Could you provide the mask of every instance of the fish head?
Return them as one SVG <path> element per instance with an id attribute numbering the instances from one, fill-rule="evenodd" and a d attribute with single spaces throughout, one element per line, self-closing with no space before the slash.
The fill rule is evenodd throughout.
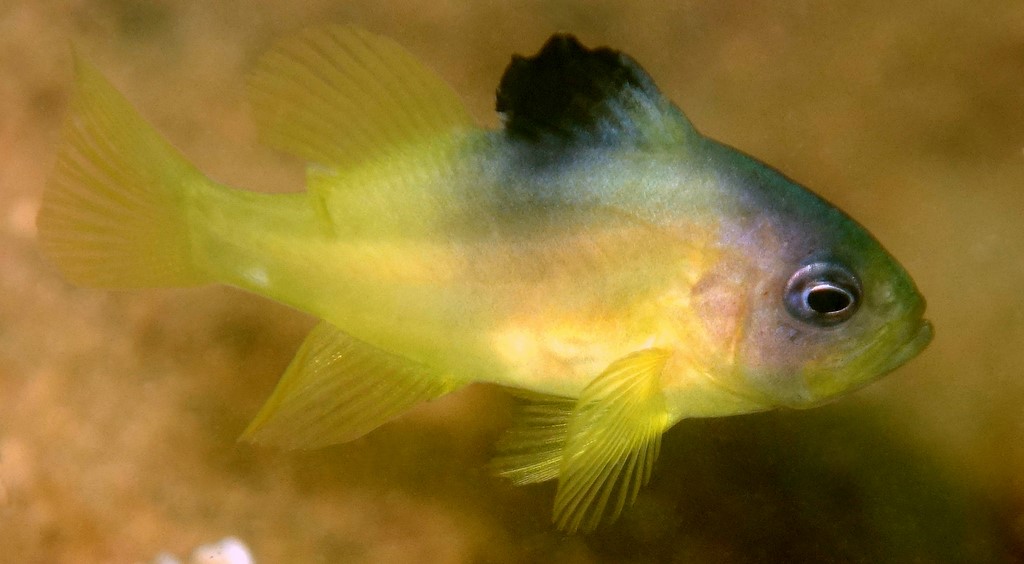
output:
<path id="1" fill-rule="evenodd" d="M 758 211 L 744 214 L 746 230 L 732 241 L 752 260 L 744 293 L 745 315 L 737 324 L 730 379 L 733 388 L 750 392 L 764 405 L 803 408 L 816 406 L 871 383 L 914 357 L 932 340 L 932 325 L 924 319 L 925 301 L 906 270 L 860 225 L 827 202 L 773 171 L 758 173 L 758 182 L 769 182 L 769 189 L 755 191 Z"/>

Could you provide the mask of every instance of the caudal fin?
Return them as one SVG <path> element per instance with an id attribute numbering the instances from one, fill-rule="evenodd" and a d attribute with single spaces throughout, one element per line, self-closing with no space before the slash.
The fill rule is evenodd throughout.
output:
<path id="1" fill-rule="evenodd" d="M 41 248 L 70 281 L 84 286 L 122 288 L 195 285 L 207 282 L 191 260 L 190 232 L 186 214 L 190 194 L 210 182 L 155 131 L 93 66 L 76 56 L 74 93 L 55 172 L 46 188 L 37 222 Z"/>

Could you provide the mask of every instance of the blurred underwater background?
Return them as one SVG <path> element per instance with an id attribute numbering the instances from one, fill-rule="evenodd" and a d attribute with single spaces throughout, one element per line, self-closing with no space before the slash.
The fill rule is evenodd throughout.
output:
<path id="1" fill-rule="evenodd" d="M 0 562 L 149 562 L 162 552 L 186 557 L 194 547 L 231 535 L 246 541 L 257 562 L 1024 562 L 1024 113 L 1024 3 L 1005 0 L 830 3 L 774 0 L 587 2 L 328 1 L 8 0 L 0 4 Z M 549 523 L 554 484 L 519 488 L 488 474 L 493 443 L 509 422 L 514 402 L 496 387 L 476 386 L 423 408 L 352 443 L 306 453 L 269 451 L 235 441 L 270 392 L 314 320 L 267 300 L 227 288 L 114 292 L 73 288 L 39 255 L 34 222 L 69 100 L 73 48 L 97 65 L 150 121 L 207 174 L 222 182 L 268 192 L 299 190 L 304 164 L 260 145 L 245 100 L 245 73 L 273 40 L 320 22 L 351 23 L 395 39 L 449 81 L 481 122 L 495 127 L 494 90 L 511 54 L 533 54 L 553 31 L 571 31 L 589 46 L 608 45 L 634 56 L 703 133 L 753 154 L 827 198 L 862 223 L 906 266 L 927 298 L 937 337 L 923 355 L 871 387 L 818 409 L 682 422 L 666 435 L 652 482 L 619 521 L 590 535 L 562 536 Z"/>

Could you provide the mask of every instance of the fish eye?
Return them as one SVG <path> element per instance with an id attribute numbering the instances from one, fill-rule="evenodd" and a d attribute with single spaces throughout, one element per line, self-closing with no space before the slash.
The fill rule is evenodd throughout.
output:
<path id="1" fill-rule="evenodd" d="M 816 262 L 801 267 L 792 275 L 787 283 L 784 296 L 786 308 L 790 315 L 802 321 L 821 326 L 832 326 L 847 320 L 856 312 L 860 302 L 861 290 L 859 281 L 849 269 L 839 263 L 831 262 Z"/>

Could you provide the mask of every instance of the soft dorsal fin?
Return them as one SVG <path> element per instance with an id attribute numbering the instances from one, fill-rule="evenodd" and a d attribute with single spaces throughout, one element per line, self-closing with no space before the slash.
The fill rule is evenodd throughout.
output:
<path id="1" fill-rule="evenodd" d="M 511 137 L 532 142 L 551 141 L 586 145 L 657 144 L 683 141 L 693 130 L 685 116 L 663 96 L 648 74 L 629 55 L 607 48 L 587 49 L 572 35 L 556 34 L 532 57 L 514 56 L 499 85 L 496 109 L 503 116 L 506 133 Z"/>
<path id="2" fill-rule="evenodd" d="M 442 79 L 393 41 L 353 27 L 335 25 L 311 28 L 274 46 L 261 58 L 249 79 L 250 98 L 262 137 L 270 145 L 320 165 L 344 166 L 421 141 L 432 140 L 458 129 L 472 127 L 473 121 L 456 94 Z"/>

